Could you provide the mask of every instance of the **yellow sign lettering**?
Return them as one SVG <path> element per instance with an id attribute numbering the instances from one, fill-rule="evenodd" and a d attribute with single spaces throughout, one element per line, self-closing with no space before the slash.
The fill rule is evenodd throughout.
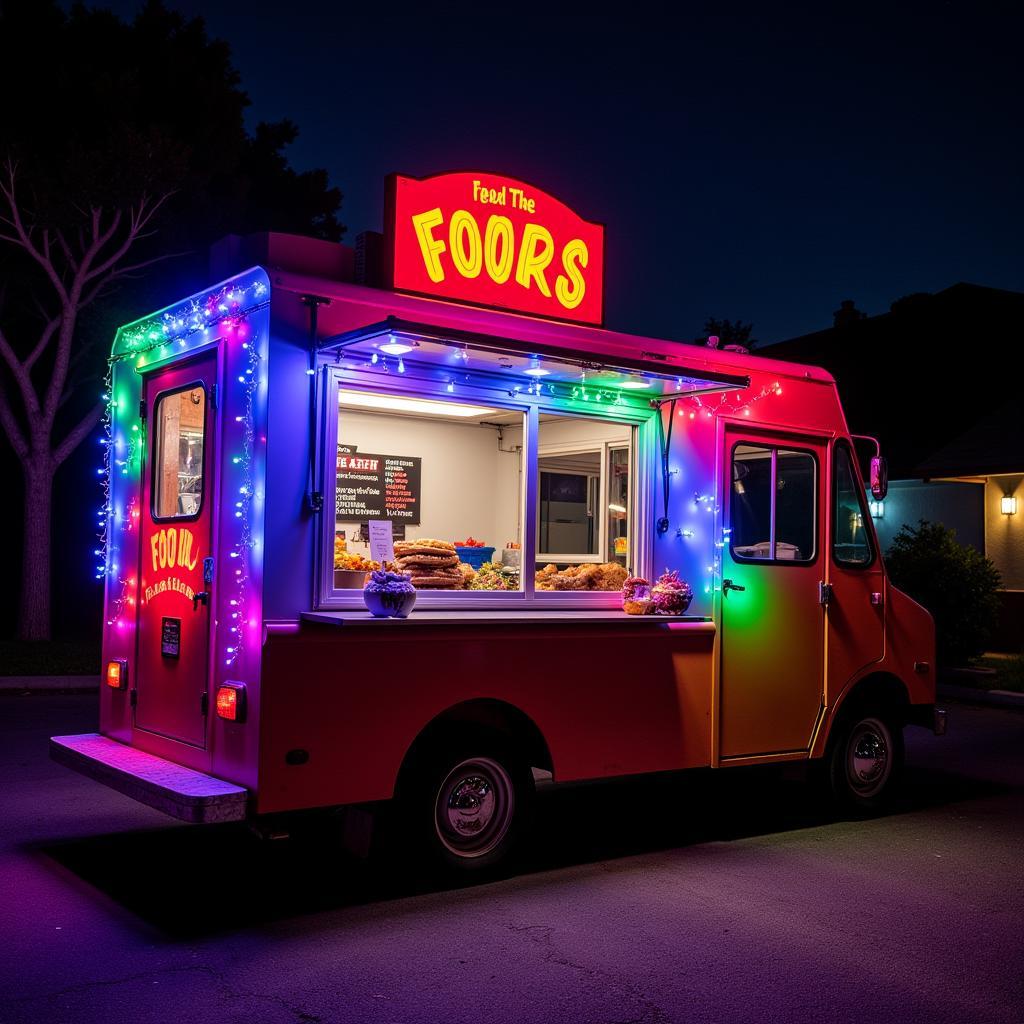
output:
<path id="1" fill-rule="evenodd" d="M 433 237 L 432 230 L 443 223 L 443 215 L 439 207 L 412 216 L 412 221 L 420 247 L 427 273 L 433 283 L 439 283 L 443 281 L 445 276 L 439 257 L 445 250 L 445 243 Z"/>
<path id="2" fill-rule="evenodd" d="M 468 211 L 459 209 L 453 213 L 449 227 L 449 237 L 451 257 L 456 270 L 464 277 L 473 278 L 479 275 L 483 265 L 482 246 L 479 228 L 476 221 Z"/>
<path id="3" fill-rule="evenodd" d="M 555 286 L 555 295 L 562 306 L 570 310 L 576 308 L 582 301 L 586 290 L 585 281 L 580 269 L 587 267 L 589 256 L 586 244 L 580 239 L 573 239 L 565 247 L 562 254 L 562 263 L 566 274 L 558 276 Z"/>
<path id="4" fill-rule="evenodd" d="M 511 220 L 505 216 L 493 215 L 488 219 L 485 231 L 484 246 L 484 262 L 489 276 L 497 284 L 504 284 L 511 274 L 514 260 L 514 230 Z"/>
<path id="5" fill-rule="evenodd" d="M 529 290 L 531 280 L 536 281 L 539 291 L 546 297 L 551 297 L 551 292 L 544 275 L 544 271 L 551 262 L 554 251 L 554 243 L 550 231 L 538 224 L 526 223 L 516 270 L 516 282 Z"/>

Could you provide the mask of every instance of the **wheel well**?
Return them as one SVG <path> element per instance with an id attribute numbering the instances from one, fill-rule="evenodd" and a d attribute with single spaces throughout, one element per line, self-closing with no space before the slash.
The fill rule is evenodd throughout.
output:
<path id="1" fill-rule="evenodd" d="M 857 711 L 867 706 L 898 711 L 902 723 L 906 717 L 909 706 L 909 695 L 904 683 L 897 677 L 891 674 L 879 672 L 869 675 L 858 681 L 842 699 L 837 710 L 837 717 Z"/>
<path id="2" fill-rule="evenodd" d="M 414 768 L 423 752 L 454 734 L 477 732 L 497 734 L 521 751 L 529 766 L 553 772 L 553 761 L 543 734 L 531 718 L 515 706 L 495 699 L 477 699 L 464 702 L 449 708 L 437 716 L 420 732 L 407 751 L 400 769 L 396 786 L 396 795 L 401 788 L 403 779 Z"/>

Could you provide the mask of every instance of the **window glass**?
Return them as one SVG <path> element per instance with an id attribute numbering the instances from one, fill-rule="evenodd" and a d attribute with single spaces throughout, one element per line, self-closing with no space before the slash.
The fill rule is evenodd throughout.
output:
<path id="1" fill-rule="evenodd" d="M 775 559 L 780 560 L 812 561 L 815 556 L 815 517 L 816 467 L 814 457 L 808 452 L 777 449 L 776 470 Z"/>
<path id="2" fill-rule="evenodd" d="M 844 445 L 836 445 L 834 449 L 833 528 L 833 556 L 837 563 L 853 566 L 864 566 L 870 563 L 873 556 L 865 512 L 857 485 L 854 466 L 849 449 Z"/>
<path id="3" fill-rule="evenodd" d="M 732 554 L 739 559 L 784 562 L 812 562 L 816 556 L 815 530 L 817 501 L 817 469 L 814 457 L 810 452 L 739 443 L 733 450 L 731 471 L 730 518 L 730 542 Z"/>
<path id="4" fill-rule="evenodd" d="M 629 529 L 631 501 L 630 454 L 628 447 L 608 449 L 608 500 L 607 504 L 608 528 L 607 560 L 624 566 L 628 563 Z"/>
<path id="5" fill-rule="evenodd" d="M 198 515 L 202 503 L 203 487 L 206 392 L 201 384 L 183 390 L 162 395 L 158 398 L 155 412 L 153 518 L 186 518 Z"/>
<path id="6" fill-rule="evenodd" d="M 772 452 L 770 448 L 741 444 L 734 448 L 732 461 L 730 509 L 731 545 L 734 554 L 747 559 L 772 559 L 772 537 L 771 532 Z"/>
<path id="7" fill-rule="evenodd" d="M 338 423 L 336 463 L 334 570 L 334 589 L 360 590 L 370 569 L 369 520 L 391 521 L 398 569 L 410 574 L 417 591 L 521 591 L 522 479 L 524 416 L 521 411 L 485 406 L 466 401 L 416 398 L 340 388 L 338 394 Z"/>
<path id="8" fill-rule="evenodd" d="M 537 542 L 535 586 L 538 591 L 617 591 L 630 573 L 630 553 L 628 537 L 632 426 L 592 418 L 541 414 L 538 437 L 538 473 Z"/>

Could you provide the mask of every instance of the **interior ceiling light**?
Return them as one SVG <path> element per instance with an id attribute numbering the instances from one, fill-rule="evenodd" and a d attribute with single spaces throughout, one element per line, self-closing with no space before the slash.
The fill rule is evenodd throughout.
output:
<path id="1" fill-rule="evenodd" d="M 532 357 L 529 367 L 525 369 L 524 373 L 532 377 L 540 377 L 549 375 L 550 371 L 541 366 L 537 357 Z"/>
<path id="2" fill-rule="evenodd" d="M 495 414 L 496 410 L 492 408 L 466 404 L 395 396 L 365 392 L 339 390 L 339 405 L 357 408 L 402 412 L 415 415 L 438 416 L 464 418 L 481 417 Z"/>
<path id="3" fill-rule="evenodd" d="M 648 389 L 651 387 L 651 383 L 648 379 L 636 374 L 631 374 L 629 377 L 622 381 L 620 386 L 624 388 L 633 390 Z"/>
<path id="4" fill-rule="evenodd" d="M 381 352 L 391 355 L 402 355 L 413 350 L 413 345 L 397 341 L 394 337 L 389 336 L 389 340 L 385 343 L 379 346 Z"/>

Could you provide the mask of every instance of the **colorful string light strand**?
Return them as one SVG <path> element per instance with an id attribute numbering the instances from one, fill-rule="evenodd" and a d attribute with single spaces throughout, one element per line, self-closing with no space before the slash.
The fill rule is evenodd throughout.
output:
<path id="1" fill-rule="evenodd" d="M 258 371 L 260 360 L 255 335 L 241 345 L 248 353 L 248 365 L 244 373 L 237 377 L 244 389 L 244 414 L 236 415 L 235 420 L 243 426 L 242 453 L 232 457 L 232 463 L 241 467 L 242 479 L 235 504 L 234 517 L 239 522 L 239 533 L 234 548 L 230 553 L 233 595 L 229 600 L 230 611 L 227 643 L 225 647 L 225 665 L 229 667 L 235 663 L 244 643 L 244 631 L 249 624 L 246 600 L 249 579 L 248 569 L 252 553 L 258 542 L 252 531 L 251 508 L 254 499 L 262 501 L 262 495 L 255 492 L 255 482 L 253 478 L 253 461 L 255 449 L 254 395 L 261 379 Z"/>
<path id="2" fill-rule="evenodd" d="M 124 349 L 109 359 L 103 398 L 106 402 L 101 443 L 104 449 L 103 465 L 98 471 L 103 481 L 104 501 L 100 510 L 97 579 L 109 576 L 120 584 L 108 625 L 119 623 L 126 606 L 134 605 L 135 599 L 128 591 L 136 584 L 132 577 L 119 575 L 119 566 L 110 545 L 112 521 L 117 518 L 113 501 L 112 476 L 115 466 L 126 478 L 141 449 L 142 431 L 133 423 L 129 438 L 122 441 L 115 432 L 115 411 L 118 407 L 113 390 L 113 369 L 116 362 L 131 358 L 141 367 L 144 354 L 159 349 L 169 349 L 175 341 L 184 349 L 192 335 L 209 333 L 210 329 L 223 323 L 228 330 L 239 330 L 251 314 L 265 307 L 268 289 L 264 281 L 258 278 L 245 285 L 232 282 L 205 296 L 188 300 L 173 310 L 123 330 L 118 340 Z M 260 358 L 252 339 L 242 345 L 248 352 L 248 366 L 239 379 L 245 389 L 245 416 L 236 418 L 243 423 L 242 454 L 235 464 L 240 464 L 245 492 L 241 506 L 235 510 L 240 523 L 240 538 L 231 557 L 243 559 L 235 567 L 235 603 L 244 599 L 248 578 L 246 553 L 255 546 L 249 514 L 253 489 L 252 460 L 254 449 L 253 395 L 259 382 L 258 366 Z M 125 506 L 121 532 L 132 532 L 139 514 L 133 494 Z M 241 621 L 233 620 L 229 644 L 230 664 L 237 658 L 241 644 Z M 118 458 L 121 443 L 125 448 L 124 458 Z"/>

